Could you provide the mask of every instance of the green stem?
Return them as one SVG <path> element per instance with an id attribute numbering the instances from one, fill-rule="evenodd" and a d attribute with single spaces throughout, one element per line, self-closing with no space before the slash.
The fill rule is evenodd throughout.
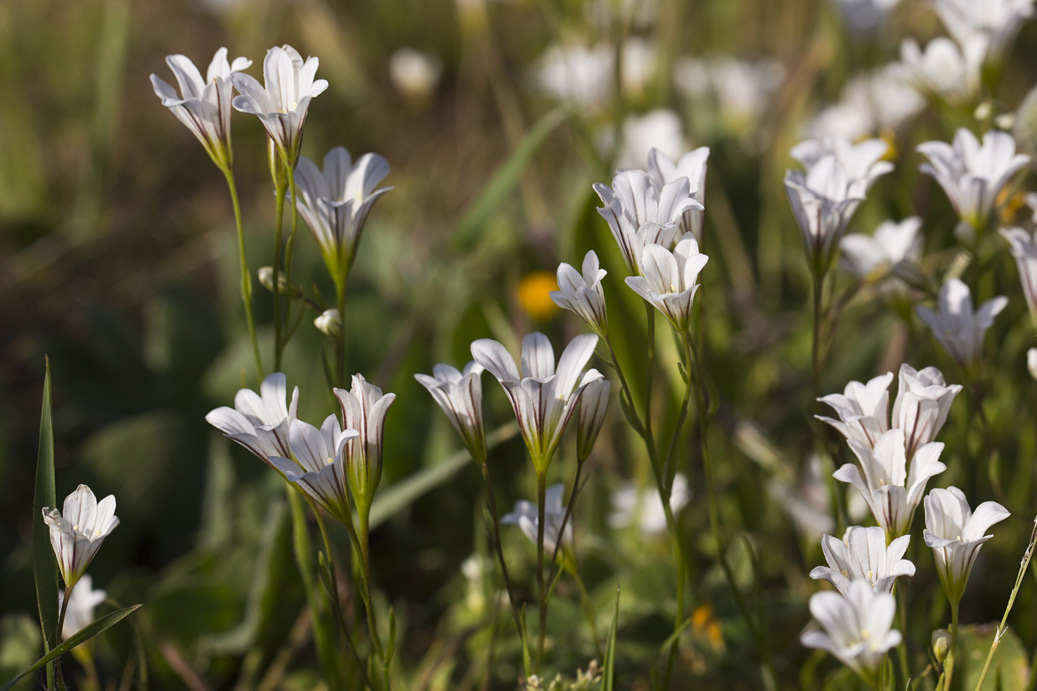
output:
<path id="1" fill-rule="evenodd" d="M 338 337 L 336 340 L 336 366 L 338 387 L 346 387 L 345 350 L 346 331 L 345 326 L 345 278 L 336 287 L 337 308 L 339 313 L 341 324 Z"/>
<path id="2" fill-rule="evenodd" d="M 537 529 L 537 578 L 539 611 L 536 663 L 533 670 L 540 675 L 546 635 L 547 596 L 544 575 L 544 540 L 545 516 L 546 472 L 537 470 L 537 486 L 538 520 Z"/>
<path id="3" fill-rule="evenodd" d="M 816 399 L 820 397 L 820 379 L 821 365 L 820 346 L 823 278 L 814 274 L 812 283 L 813 287 L 812 302 L 813 325 L 812 334 L 812 397 L 815 401 L 810 404 L 816 406 Z"/>
<path id="4" fill-rule="evenodd" d="M 242 215 L 239 198 L 232 169 L 229 165 L 222 169 L 227 182 L 234 212 L 238 244 L 241 280 L 240 291 L 243 303 L 248 330 L 260 382 L 265 377 L 252 310 L 252 288 L 251 277 L 248 266 Z"/>
<path id="5" fill-rule="evenodd" d="M 283 349 L 282 335 L 283 329 L 281 312 L 282 308 L 282 297 L 280 289 L 280 270 L 283 236 L 283 211 L 288 187 L 282 183 L 275 188 L 275 212 L 276 216 L 273 265 L 272 269 L 273 315 L 275 338 L 275 352 L 274 371 L 278 373 L 281 369 L 281 361 Z"/>
<path id="6" fill-rule="evenodd" d="M 951 613 L 952 617 L 951 628 L 951 645 L 947 660 L 943 677 L 944 681 L 942 688 L 945 691 L 950 691 L 955 663 L 958 635 L 959 623 L 958 625 L 959 605 L 959 601 L 951 601 Z"/>
<path id="7" fill-rule="evenodd" d="M 66 587 L 65 594 L 60 611 L 56 627 L 56 636 L 55 640 L 60 644 L 62 640 L 62 635 L 63 625 L 70 600 L 72 589 L 71 587 Z M 61 665 L 61 658 L 60 656 L 54 660 L 54 671 L 56 688 L 61 689 L 66 689 L 66 685 L 63 677 L 63 673 Z"/>
<path id="8" fill-rule="evenodd" d="M 369 507 L 358 506 L 358 522 L 359 526 L 358 535 L 360 550 L 362 577 L 361 582 L 361 594 L 364 601 L 371 641 L 378 657 L 384 659 L 384 652 L 378 631 L 371 599 L 371 575 L 369 545 Z"/>
<path id="9" fill-rule="evenodd" d="M 285 161 L 284 164 L 287 170 L 288 183 L 291 194 L 291 218 L 290 233 L 286 243 L 285 268 L 287 290 L 291 292 L 292 280 L 294 251 L 298 225 L 297 192 L 294 177 L 294 162 Z M 285 324 L 289 325 L 291 321 L 292 301 L 290 297 L 285 304 Z M 289 332 L 285 332 L 283 337 L 282 348 L 286 347 L 294 328 Z"/>

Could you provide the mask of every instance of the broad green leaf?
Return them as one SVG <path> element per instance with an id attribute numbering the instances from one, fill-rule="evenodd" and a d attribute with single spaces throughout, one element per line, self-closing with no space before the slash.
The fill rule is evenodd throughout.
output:
<path id="1" fill-rule="evenodd" d="M 2 686 L 0 691 L 6 691 L 21 679 L 37 670 L 41 667 L 52 662 L 62 655 L 106 630 L 142 606 L 138 604 L 117 610 L 98 619 L 78 632 L 43 656 L 32 665 Z"/>
<path id="2" fill-rule="evenodd" d="M 982 687 L 983 691 L 994 691 L 1000 689 L 1025 689 L 1029 676 L 1029 656 L 1018 636 L 1008 627 L 1003 634 Z M 996 632 L 996 624 L 992 624 L 962 626 L 959 634 L 957 660 L 953 677 L 953 688 L 969 691 L 975 688 Z"/>
<path id="3" fill-rule="evenodd" d="M 602 691 L 613 691 L 615 687 L 615 666 L 619 612 L 620 594 L 620 589 L 617 585 L 614 612 L 610 625 L 603 665 Z"/>
<path id="4" fill-rule="evenodd" d="M 34 576 L 39 616 L 43 637 L 45 653 L 51 651 L 58 643 L 57 621 L 59 616 L 58 595 L 58 567 L 49 536 L 49 530 L 43 520 L 42 513 L 44 508 L 56 508 L 56 503 L 51 387 L 51 379 L 48 358 L 45 362 L 45 378 L 44 382 L 33 512 L 33 552 Z M 48 688 L 54 685 L 53 668 L 48 663 L 47 676 Z"/>

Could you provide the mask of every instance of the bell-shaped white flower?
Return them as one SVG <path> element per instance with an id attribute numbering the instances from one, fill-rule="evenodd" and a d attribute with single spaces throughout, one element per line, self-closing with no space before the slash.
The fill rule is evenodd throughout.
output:
<path id="1" fill-rule="evenodd" d="M 61 638 L 65 641 L 95 621 L 94 609 L 107 600 L 107 592 L 101 589 L 93 590 L 92 585 L 92 577 L 88 574 L 82 574 L 76 588 L 72 590 L 62 626 Z M 59 592 L 59 610 L 63 605 L 65 593 Z"/>
<path id="2" fill-rule="evenodd" d="M 342 429 L 335 415 L 329 415 L 319 429 L 301 420 L 293 420 L 289 426 L 288 435 L 291 458 L 273 456 L 269 462 L 280 471 L 288 481 L 297 485 L 335 518 L 347 525 L 351 525 L 352 515 L 344 447 L 360 434 L 354 429 Z"/>
<path id="3" fill-rule="evenodd" d="M 936 367 L 928 367 L 918 371 L 904 362 L 899 371 L 898 393 L 894 403 L 892 414 L 892 426 L 904 432 L 907 458 L 912 458 L 917 449 L 933 441 L 945 423 L 954 399 L 962 389 L 961 385 L 946 385 L 943 375 Z"/>
<path id="4" fill-rule="evenodd" d="M 900 49 L 900 62 L 895 65 L 894 75 L 922 92 L 956 105 L 971 103 L 978 92 L 985 45 L 983 41 L 972 40 L 959 44 L 945 37 L 937 37 L 930 41 L 923 50 L 914 39 L 904 39 Z"/>
<path id="5" fill-rule="evenodd" d="M 296 420 L 299 394 L 298 387 L 294 387 L 290 403 L 286 404 L 287 387 L 285 374 L 277 372 L 269 375 L 261 382 L 260 395 L 249 389 L 241 389 L 236 394 L 234 408 L 224 406 L 210 411 L 206 416 L 206 421 L 221 431 L 229 438 L 240 444 L 269 465 L 271 456 L 290 457 L 291 453 L 288 442 L 288 432 L 291 421 Z"/>
<path id="6" fill-rule="evenodd" d="M 1034 14 L 1034 0 L 984 0 L 980 3 L 973 0 L 933 0 L 934 7 L 949 33 L 961 44 L 978 40 L 983 45 L 986 58 L 997 62 L 1003 57 L 1022 24 Z"/>
<path id="7" fill-rule="evenodd" d="M 887 545 L 885 531 L 880 527 L 869 527 L 851 526 L 847 530 L 842 540 L 826 534 L 821 541 L 822 547 L 828 566 L 811 569 L 810 577 L 816 580 L 822 579 L 831 583 L 845 597 L 849 597 L 852 581 L 864 580 L 877 592 L 891 593 L 897 576 L 914 576 L 916 566 L 904 557 L 910 541 L 910 535 L 904 535 L 893 540 Z"/>
<path id="8" fill-rule="evenodd" d="M 61 513 L 55 508 L 43 507 L 42 512 L 44 522 L 48 525 L 50 539 L 66 589 L 73 589 L 105 539 L 119 523 L 119 519 L 115 516 L 116 502 L 114 495 L 108 495 L 98 502 L 94 494 L 87 485 L 81 483 L 75 491 L 66 497 Z"/>
<path id="9" fill-rule="evenodd" d="M 391 187 L 375 188 L 389 174 L 389 164 L 383 157 L 372 153 L 364 154 L 354 163 L 347 148 L 337 146 L 326 154 L 323 161 L 323 172 L 312 160 L 301 156 L 294 172 L 297 193 L 296 206 L 319 246 L 325 263 L 338 289 L 344 289 L 345 281 L 353 263 L 366 219 L 373 205 Z"/>
<path id="10" fill-rule="evenodd" d="M 633 481 L 629 481 L 611 494 L 612 511 L 608 518 L 609 526 L 615 529 L 621 529 L 635 524 L 641 533 L 651 536 L 665 534 L 668 528 L 665 511 L 658 488 L 653 486 L 640 491 Z M 691 493 L 686 477 L 681 473 L 675 473 L 669 499 L 670 510 L 676 515 L 691 499 Z"/>
<path id="11" fill-rule="evenodd" d="M 618 173 L 613 179 L 611 187 L 595 182 L 594 189 L 605 206 L 597 210 L 608 223 L 611 231 L 621 250 L 628 269 L 633 276 L 641 273 L 639 262 L 644 248 L 652 243 L 668 248 L 675 241 L 685 210 L 702 207 L 690 195 L 690 184 L 687 178 L 679 178 L 660 187 L 656 187 L 647 173 L 641 170 L 626 170 Z"/>
<path id="12" fill-rule="evenodd" d="M 891 628 L 895 613 L 895 599 L 890 593 L 876 592 L 866 580 L 852 582 L 847 597 L 831 591 L 814 593 L 810 601 L 811 614 L 824 631 L 810 630 L 801 636 L 801 642 L 806 647 L 826 650 L 859 675 L 868 684 L 877 687 L 886 652 L 900 643 L 902 638 L 900 632 Z"/>
<path id="13" fill-rule="evenodd" d="M 654 147 L 649 154 L 647 171 L 654 185 L 660 189 L 668 183 L 674 182 L 683 177 L 689 179 L 689 194 L 701 207 L 691 208 L 685 210 L 682 216 L 680 227 L 680 236 L 691 232 L 698 242 L 702 242 L 704 212 L 700 205 L 704 205 L 707 164 L 710 151 L 708 147 L 699 147 L 683 155 L 676 162 Z"/>
<path id="14" fill-rule="evenodd" d="M 243 57 L 239 57 L 228 63 L 228 49 L 222 46 L 216 53 L 208 67 L 205 79 L 190 59 L 182 55 L 171 55 L 166 57 L 166 62 L 176 77 L 180 90 L 179 96 L 172 86 L 154 74 L 150 77 L 156 94 L 162 102 L 196 137 L 216 164 L 222 168 L 229 168 L 232 156 L 230 121 L 231 109 L 231 75 L 249 67 L 253 62 Z"/>
<path id="15" fill-rule="evenodd" d="M 561 308 L 574 312 L 600 337 L 604 338 L 608 329 L 605 299 L 601 281 L 608 273 L 601 268 L 595 251 L 591 250 L 585 255 L 582 266 L 582 274 L 569 264 L 561 263 L 558 268 L 556 276 L 559 290 L 549 292 L 550 299 Z"/>
<path id="16" fill-rule="evenodd" d="M 521 370 L 503 345 L 493 339 L 480 339 L 472 343 L 471 350 L 474 359 L 497 379 L 509 397 L 528 451 L 538 473 L 545 473 L 576 405 L 586 385 L 602 376 L 595 370 L 590 370 L 581 378 L 581 373 L 594 351 L 599 337 L 592 334 L 583 334 L 574 338 L 566 348 L 556 366 L 553 348 L 545 335 L 540 332 L 526 335 L 522 343 Z"/>
<path id="17" fill-rule="evenodd" d="M 556 484 L 546 489 L 544 512 L 545 517 L 544 534 L 544 552 L 552 555 L 560 538 L 563 547 L 572 544 L 572 521 L 567 521 L 564 532 L 561 530 L 566 511 L 563 501 L 564 485 Z M 536 545 L 538 537 L 538 509 L 536 504 L 523 500 L 515 501 L 514 510 L 500 518 L 501 524 L 518 525 L 525 536 Z"/>
<path id="18" fill-rule="evenodd" d="M 433 367 L 433 375 L 415 374 L 415 379 L 427 389 L 435 401 L 447 416 L 474 460 L 480 464 L 486 461 L 487 451 L 482 410 L 482 398 L 481 375 L 484 370 L 483 366 L 473 361 L 465 366 L 463 372 L 449 365 L 438 364 Z"/>
<path id="19" fill-rule="evenodd" d="M 955 361 L 964 367 L 969 367 L 978 361 L 982 352 L 982 341 L 986 331 L 993 323 L 993 318 L 1007 306 L 1007 298 L 1003 296 L 996 297 L 984 303 L 974 312 L 970 290 L 966 284 L 956 278 L 952 278 L 941 287 L 938 297 L 938 312 L 922 305 L 916 306 L 916 314 L 931 330 L 936 338 Z"/>
<path id="20" fill-rule="evenodd" d="M 889 403 L 888 389 L 894 375 L 889 372 L 869 380 L 866 384 L 852 380 L 847 384 L 842 394 L 831 394 L 817 399 L 834 409 L 840 420 L 822 416 L 814 416 L 832 426 L 848 439 L 855 439 L 869 446 L 873 447 L 881 435 L 889 429 L 888 417 Z"/>
<path id="21" fill-rule="evenodd" d="M 361 374 L 353 374 L 351 390 L 334 388 L 333 392 L 341 405 L 344 428 L 358 431 L 358 437 L 349 440 L 346 446 L 346 465 L 348 482 L 359 512 L 363 517 L 369 509 L 381 477 L 382 468 L 383 436 L 385 417 L 396 396 L 393 392 L 385 395 L 377 385 L 369 384 Z"/>
<path id="22" fill-rule="evenodd" d="M 990 501 L 980 504 L 973 514 L 963 492 L 955 486 L 947 489 L 934 489 L 925 497 L 924 504 L 926 526 L 923 535 L 926 544 L 933 549 L 937 570 L 947 596 L 952 603 L 959 603 L 963 594 L 973 565 L 983 544 L 994 536 L 986 533 L 992 525 L 1009 517 L 1010 513 L 1000 504 Z"/>
<path id="23" fill-rule="evenodd" d="M 876 228 L 873 236 L 858 233 L 848 234 L 841 239 L 840 244 L 843 260 L 840 266 L 859 279 L 880 278 L 892 271 L 902 263 L 916 263 L 920 258 L 924 239 L 919 233 L 923 220 L 915 215 L 899 222 L 885 221 Z"/>
<path id="24" fill-rule="evenodd" d="M 640 259 L 641 275 L 627 277 L 625 281 L 629 287 L 664 315 L 678 332 L 685 332 L 689 325 L 692 303 L 698 288 L 698 275 L 709 259 L 699 251 L 698 244 L 693 235 L 687 234 L 679 241 L 672 252 L 657 244 L 650 244 L 643 249 Z"/>
<path id="25" fill-rule="evenodd" d="M 859 460 L 860 468 L 852 464 L 845 464 L 833 474 L 833 478 L 853 485 L 868 504 L 877 523 L 885 530 L 887 537 L 891 539 L 908 533 L 914 513 L 921 500 L 928 480 L 947 468 L 939 459 L 944 444 L 937 442 L 924 445 L 914 453 L 908 471 L 904 431 L 893 428 L 882 435 L 873 448 L 855 439 L 849 439 L 847 443 Z"/>
<path id="26" fill-rule="evenodd" d="M 311 99 L 323 93 L 329 84 L 325 79 L 314 79 L 318 66 L 318 58 L 310 57 L 305 60 L 290 44 L 269 49 L 264 60 L 264 75 L 265 85 L 260 85 L 256 79 L 247 74 L 237 73 L 231 75 L 231 81 L 240 94 L 232 100 L 234 108 L 242 112 L 254 114 L 259 117 L 282 160 L 292 167 L 297 160 L 302 137 L 302 131 Z"/>
<path id="27" fill-rule="evenodd" d="M 829 156 L 833 157 L 836 163 L 845 175 L 848 188 L 845 196 L 864 198 L 879 176 L 889 173 L 894 167 L 891 162 L 882 160 L 889 150 L 889 145 L 882 139 L 869 139 L 856 143 L 842 137 L 825 137 L 827 138 L 806 140 L 793 147 L 790 151 L 790 155 L 802 164 L 808 172 Z"/>
<path id="28" fill-rule="evenodd" d="M 612 385 L 599 372 L 597 378 L 590 375 L 584 379 L 585 387 L 577 402 L 576 410 L 577 440 L 577 455 L 580 462 L 584 461 L 589 457 L 604 423 L 608 407 Z"/>
<path id="29" fill-rule="evenodd" d="M 935 140 L 917 145 L 917 150 L 928 158 L 930 162 L 921 164 L 920 170 L 936 179 L 962 220 L 979 231 L 983 230 L 1002 190 L 1012 177 L 1030 161 L 1029 156 L 1016 153 L 1015 141 L 1010 134 L 1000 131 L 990 131 L 983 135 L 982 145 L 971 131 L 960 127 L 951 144 Z"/>
<path id="30" fill-rule="evenodd" d="M 1003 237 L 1009 242 L 1012 255 L 1015 259 L 1025 298 L 1031 315 L 1031 319 L 1037 322 L 1037 239 L 1032 232 L 1020 227 L 1013 227 L 1000 230 Z"/>

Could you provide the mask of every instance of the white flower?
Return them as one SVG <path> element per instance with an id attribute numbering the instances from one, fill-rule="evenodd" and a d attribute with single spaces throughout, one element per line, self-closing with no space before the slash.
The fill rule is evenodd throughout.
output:
<path id="1" fill-rule="evenodd" d="M 880 527 L 850 526 L 841 540 L 826 534 L 821 541 L 828 567 L 814 567 L 810 574 L 810 578 L 828 580 L 845 597 L 849 597 L 852 582 L 863 579 L 877 592 L 891 593 L 897 576 L 914 576 L 916 566 L 904 557 L 910 541 L 910 535 L 904 535 L 893 540 L 887 545 L 885 531 Z"/>
<path id="2" fill-rule="evenodd" d="M 389 164 L 382 156 L 371 153 L 361 156 L 354 164 L 348 150 L 343 147 L 335 147 L 325 155 L 323 172 L 308 158 L 300 157 L 294 173 L 298 198 L 295 204 L 321 249 L 322 255 L 337 288 L 342 289 L 353 262 L 367 216 L 376 200 L 392 187 L 374 188 L 389 174 Z"/>
<path id="3" fill-rule="evenodd" d="M 917 150 L 929 158 L 929 163 L 923 163 L 920 169 L 937 180 L 962 220 L 978 230 L 983 229 L 1001 191 L 1015 173 L 1025 166 L 1031 159 L 1026 155 L 1016 153 L 1015 141 L 1010 134 L 999 131 L 990 131 L 984 134 L 982 145 L 973 133 L 961 127 L 956 134 L 952 145 L 939 141 L 930 141 L 918 145 Z"/>
<path id="4" fill-rule="evenodd" d="M 855 233 L 844 236 L 840 242 L 843 259 L 841 266 L 858 278 L 862 280 L 878 276 L 880 271 L 883 275 L 891 271 L 901 262 L 914 263 L 918 261 L 921 255 L 923 239 L 919 233 L 922 223 L 921 217 L 913 216 L 898 222 L 890 220 L 884 222 L 877 227 L 873 236 Z"/>
<path id="5" fill-rule="evenodd" d="M 1009 512 L 1000 504 L 990 501 L 980 504 L 973 514 L 963 493 L 957 486 L 946 489 L 934 489 L 925 497 L 924 506 L 926 521 L 926 528 L 923 533 L 925 543 L 933 549 L 937 570 L 948 598 L 953 603 L 959 602 L 963 594 L 973 565 L 981 547 L 993 535 L 984 535 L 992 525 L 1009 517 Z"/>
<path id="6" fill-rule="evenodd" d="M 474 460 L 483 464 L 486 460 L 487 451 L 482 412 L 482 398 L 481 375 L 485 368 L 473 361 L 467 364 L 462 372 L 451 366 L 443 364 L 436 364 L 433 369 L 433 375 L 415 374 L 415 379 L 426 388 L 446 415 L 457 432 Z"/>
<path id="7" fill-rule="evenodd" d="M 891 629 L 895 611 L 895 599 L 890 593 L 874 591 L 869 583 L 863 580 L 851 583 L 848 597 L 831 591 L 815 593 L 810 599 L 810 611 L 824 631 L 809 631 L 800 636 L 803 646 L 826 650 L 863 678 L 866 683 L 877 687 L 880 672 L 887 651 L 901 643 L 901 632 Z"/>
<path id="8" fill-rule="evenodd" d="M 689 233 L 679 241 L 672 252 L 657 244 L 651 244 L 644 248 L 640 257 L 641 275 L 625 278 L 627 285 L 666 317 L 677 331 L 682 333 L 687 330 L 694 296 L 699 286 L 698 275 L 709 259 L 699 251 L 698 244 L 693 236 Z"/>
<path id="9" fill-rule="evenodd" d="M 341 335 L 342 323 L 341 315 L 338 309 L 332 308 L 323 311 L 318 317 L 314 319 L 314 324 L 317 329 L 326 335 L 332 338 L 337 338 Z"/>
<path id="10" fill-rule="evenodd" d="M 963 104 L 971 102 L 979 90 L 984 47 L 983 41 L 971 40 L 960 45 L 945 37 L 937 37 L 928 43 L 923 51 L 914 39 L 906 39 L 901 43 L 900 60 L 894 72 L 900 79 L 920 90 L 953 104 Z"/>
<path id="11" fill-rule="evenodd" d="M 597 109 L 605 106 L 611 97 L 614 83 L 614 52 L 608 44 L 600 44 L 590 48 L 578 45 L 566 46 L 553 45 L 540 59 L 536 68 L 535 81 L 541 90 L 557 100 L 571 103 L 590 109 Z"/>
<path id="12" fill-rule="evenodd" d="M 938 312 L 924 306 L 916 306 L 916 314 L 930 328 L 937 339 L 954 360 L 963 366 L 967 367 L 977 362 L 981 355 L 983 337 L 987 329 L 992 326 L 994 317 L 1007 305 L 1007 298 L 1003 296 L 996 297 L 984 303 L 978 310 L 974 312 L 970 290 L 963 282 L 953 277 L 942 286 L 938 296 Z"/>
<path id="13" fill-rule="evenodd" d="M 944 471 L 947 467 L 938 460 L 944 445 L 938 441 L 921 446 L 914 454 L 908 471 L 905 449 L 905 436 L 903 430 L 893 429 L 882 434 L 873 448 L 855 439 L 848 439 L 847 443 L 859 460 L 863 473 L 854 464 L 845 464 L 833 474 L 833 478 L 853 485 L 868 504 L 877 523 L 883 528 L 890 539 L 906 534 L 909 530 L 913 515 L 921 499 L 928 479 Z"/>
<path id="14" fill-rule="evenodd" d="M 171 55 L 166 57 L 167 64 L 174 73 L 181 91 L 180 95 L 166 82 L 153 74 L 150 78 L 155 92 L 162 102 L 196 137 L 216 164 L 222 168 L 229 167 L 231 160 L 230 116 L 231 112 L 231 75 L 250 66 L 252 61 L 240 56 L 229 63 L 227 57 L 228 49 L 222 46 L 215 54 L 207 70 L 206 79 L 202 79 L 200 72 L 190 59 L 182 55 Z"/>
<path id="15" fill-rule="evenodd" d="M 698 100 L 712 98 L 716 103 L 725 124 L 730 123 L 735 130 L 750 130 L 767 109 L 784 77 L 784 69 L 779 62 L 771 60 L 752 62 L 726 57 L 708 58 L 681 58 L 674 66 L 674 82 L 678 91 L 687 98 Z"/>
<path id="16" fill-rule="evenodd" d="M 98 502 L 94 494 L 87 485 L 82 484 L 64 500 L 62 513 L 55 508 L 43 507 L 42 512 L 44 522 L 48 525 L 50 539 L 66 589 L 73 589 L 105 539 L 120 522 L 115 515 L 116 501 L 114 495 L 109 495 Z"/>
<path id="17" fill-rule="evenodd" d="M 264 60 L 264 86 L 250 75 L 237 73 L 231 75 L 231 81 L 240 94 L 233 101 L 234 108 L 242 112 L 258 115 L 282 159 L 290 166 L 294 166 L 298 156 L 302 130 L 311 99 L 324 92 L 329 84 L 323 79 L 314 79 L 318 64 L 318 58 L 310 57 L 304 61 L 299 53 L 289 45 L 269 49 Z"/>
<path id="18" fill-rule="evenodd" d="M 612 493 L 611 499 L 612 511 L 608 518 L 609 526 L 616 530 L 635 524 L 644 535 L 660 535 L 667 531 L 666 515 L 658 489 L 654 486 L 640 491 L 633 481 L 628 481 L 619 489 Z M 677 514 L 690 500 L 691 494 L 685 475 L 676 472 L 672 485 L 669 503 L 672 513 Z"/>
<path id="19" fill-rule="evenodd" d="M 525 443 L 538 473 L 546 471 L 564 430 L 584 389 L 590 382 L 600 378 L 600 373 L 593 369 L 584 374 L 581 382 L 581 372 L 593 353 L 599 337 L 592 334 L 583 334 L 573 339 L 563 353 L 556 367 L 553 348 L 546 336 L 541 333 L 531 333 L 522 340 L 521 373 L 515 361 L 501 343 L 491 339 L 480 339 L 472 343 L 471 350 L 474 359 L 497 379 L 509 397 Z"/>
<path id="20" fill-rule="evenodd" d="M 814 137 L 839 136 L 853 141 L 867 137 L 884 130 L 896 130 L 907 120 L 925 108 L 925 101 L 915 88 L 898 76 L 899 67 L 892 65 L 854 77 L 845 85 L 840 101 L 824 108 L 813 117 L 807 127 L 807 131 Z"/>
<path id="21" fill-rule="evenodd" d="M 972 0 L 933 0 L 934 6 L 949 33 L 961 44 L 978 39 L 983 44 L 986 56 L 992 60 L 1001 60 L 1022 24 L 1034 14 L 1033 0 L 983 0 L 979 2 Z"/>
<path id="22" fill-rule="evenodd" d="M 1033 379 L 1037 380 L 1037 348 L 1030 348 L 1027 352 L 1027 369 L 1030 375 Z"/>
<path id="23" fill-rule="evenodd" d="M 769 494 L 781 505 L 803 537 L 812 542 L 819 540 L 824 534 L 834 531 L 835 527 L 830 506 L 830 496 L 819 458 L 816 453 L 810 453 L 798 478 L 787 479 L 774 474 L 766 487 Z M 867 513 L 866 505 L 862 498 L 860 502 L 864 507 L 863 513 Z"/>
<path id="24" fill-rule="evenodd" d="M 962 389 L 961 385 L 946 385 L 943 375 L 936 367 L 928 367 L 918 371 L 904 362 L 899 371 L 898 393 L 894 403 L 892 414 L 892 426 L 904 432 L 907 458 L 912 458 L 917 449 L 933 441 L 945 423 L 954 399 Z"/>
<path id="25" fill-rule="evenodd" d="M 605 206 L 598 208 L 598 212 L 608 223 L 611 231 L 621 250 L 630 274 L 640 274 L 639 260 L 645 247 L 654 243 L 668 248 L 675 241 L 684 212 L 689 209 L 702 208 L 700 204 L 690 197 L 690 184 L 687 178 L 681 178 L 657 188 L 644 170 L 626 170 L 618 173 L 613 179 L 611 188 L 599 182 L 594 184 L 594 189 Z"/>
<path id="26" fill-rule="evenodd" d="M 559 290 L 549 292 L 550 299 L 561 308 L 574 312 L 591 328 L 594 333 L 604 338 L 608 329 L 605 299 L 601 281 L 608 273 L 600 267 L 596 253 L 592 249 L 583 257 L 582 274 L 569 264 L 560 263 L 556 275 Z"/>
<path id="27" fill-rule="evenodd" d="M 388 409 L 395 399 L 395 393 L 384 394 L 378 386 L 368 383 L 361 374 L 353 374 L 351 390 L 334 388 L 333 392 L 341 404 L 344 428 L 358 431 L 358 437 L 349 440 L 345 448 L 347 477 L 352 494 L 361 515 L 368 510 L 381 478 L 384 422 Z"/>
<path id="28" fill-rule="evenodd" d="M 279 372 L 268 375 L 262 382 L 260 395 L 249 389 L 240 389 L 235 396 L 235 408 L 221 407 L 213 410 L 206 415 L 206 420 L 229 438 L 240 444 L 269 465 L 270 456 L 290 457 L 291 453 L 288 443 L 288 432 L 291 421 L 296 420 L 299 394 L 298 387 L 294 388 L 290 404 L 286 405 L 287 388 L 285 374 Z"/>
<path id="29" fill-rule="evenodd" d="M 642 165 L 652 149 L 658 149 L 671 158 L 677 158 L 685 149 L 683 131 L 680 117 L 674 111 L 667 109 L 657 109 L 640 115 L 628 115 L 623 121 L 621 138 L 622 146 L 616 157 L 616 164 L 619 169 L 635 168 Z"/>
<path id="30" fill-rule="evenodd" d="M 883 24 L 889 12 L 898 4 L 900 0 L 834 0 L 847 26 L 856 33 L 865 34 L 874 32 Z"/>
<path id="31" fill-rule="evenodd" d="M 698 242 L 702 243 L 703 210 L 701 206 L 704 202 L 708 155 L 710 151 L 708 147 L 700 147 L 685 154 L 676 162 L 657 149 L 652 148 L 648 158 L 648 173 L 654 185 L 660 189 L 666 184 L 686 177 L 689 181 L 689 194 L 701 207 L 685 209 L 680 226 L 680 235 L 692 233 Z"/>
<path id="32" fill-rule="evenodd" d="M 577 437 L 577 455 L 580 462 L 584 461 L 589 457 L 604 423 L 609 403 L 611 388 L 610 382 L 599 374 L 598 378 L 589 377 L 585 379 L 586 385 L 577 403 L 576 411 Z"/>
<path id="33" fill-rule="evenodd" d="M 408 47 L 402 47 L 393 52 L 389 60 L 389 74 L 394 86 L 402 95 L 414 101 L 424 101 L 432 94 L 439 82 L 442 71 L 442 63 L 436 55 L 424 52 Z"/>
<path id="34" fill-rule="evenodd" d="M 842 394 L 831 394 L 817 399 L 835 410 L 840 420 L 822 416 L 814 416 L 835 428 L 848 439 L 856 439 L 872 448 L 877 441 L 889 428 L 888 418 L 889 402 L 888 388 L 893 378 L 891 371 L 870 380 L 865 384 L 853 380 L 847 384 Z"/>
<path id="35" fill-rule="evenodd" d="M 62 640 L 68 639 L 95 621 L 94 608 L 107 600 L 107 593 L 100 589 L 96 590 L 92 589 L 92 577 L 88 574 L 83 574 L 80 578 L 78 586 L 72 591 L 62 626 Z M 59 591 L 59 609 L 63 605 L 65 593 Z"/>
<path id="36" fill-rule="evenodd" d="M 1032 318 L 1037 320 L 1037 240 L 1031 232 L 1020 227 L 1011 227 L 1000 231 L 1001 235 L 1010 243 L 1012 255 L 1015 259 L 1025 298 Z"/>
<path id="37" fill-rule="evenodd" d="M 806 168 L 808 178 L 813 167 L 819 164 L 829 156 L 834 157 L 835 162 L 845 175 L 848 188 L 844 194 L 848 197 L 865 197 L 867 193 L 877 178 L 892 171 L 894 167 L 891 162 L 882 160 L 889 150 L 889 146 L 883 139 L 868 139 L 855 144 L 843 137 L 826 137 L 821 139 L 812 139 L 803 141 L 792 148 L 789 154 Z"/>
<path id="38" fill-rule="evenodd" d="M 566 510 L 562 502 L 565 485 L 557 484 L 546 489 L 544 512 L 545 517 L 544 536 L 544 545 L 545 553 L 553 553 L 560 537 L 564 546 L 572 543 L 572 524 L 571 520 L 566 523 L 564 534 L 561 529 Z M 536 545 L 538 537 L 538 509 L 536 505 L 523 499 L 515 502 L 513 511 L 501 517 L 501 524 L 518 525 L 524 535 Z"/>
<path id="39" fill-rule="evenodd" d="M 351 525 L 352 515 L 347 485 L 347 471 L 344 451 L 346 444 L 360 434 L 354 429 L 342 429 L 335 415 L 329 415 L 319 429 L 303 421 L 292 420 L 288 434 L 291 457 L 287 458 L 275 456 L 270 458 L 270 463 L 277 468 L 288 481 L 296 484 L 334 517 L 345 524 Z"/>

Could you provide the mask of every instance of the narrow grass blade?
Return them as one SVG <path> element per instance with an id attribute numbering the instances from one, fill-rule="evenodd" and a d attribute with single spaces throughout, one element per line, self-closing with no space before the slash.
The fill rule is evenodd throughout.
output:
<path id="1" fill-rule="evenodd" d="M 617 587 L 614 612 L 610 625 L 603 665 L 602 691 L 614 691 L 615 685 L 615 663 L 619 612 L 620 592 L 620 588 Z"/>
<path id="2" fill-rule="evenodd" d="M 45 507 L 56 507 L 56 501 L 50 368 L 48 358 L 45 362 L 45 376 L 43 392 L 33 511 L 33 554 L 34 576 L 40 623 L 43 635 L 44 653 L 48 653 L 58 645 L 57 621 L 59 616 L 58 593 L 58 567 L 49 538 L 49 530 L 43 521 L 42 512 Z M 55 684 L 53 668 L 48 663 L 47 674 L 48 689 Z"/>

